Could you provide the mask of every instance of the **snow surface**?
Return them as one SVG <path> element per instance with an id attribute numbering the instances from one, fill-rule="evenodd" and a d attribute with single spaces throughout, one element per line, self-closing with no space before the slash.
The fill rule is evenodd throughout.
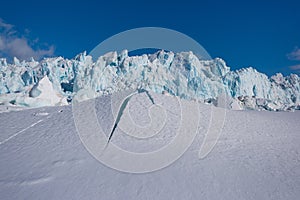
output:
<path id="1" fill-rule="evenodd" d="M 217 104 L 218 98 L 223 95 L 229 100 L 226 106 L 233 109 L 278 110 L 292 110 L 300 108 L 300 78 L 295 74 L 285 77 L 278 73 L 270 78 L 250 67 L 232 72 L 222 59 L 218 58 L 211 60 L 200 60 L 191 52 L 185 52 L 177 53 L 160 51 L 154 54 L 128 57 L 128 53 L 125 49 L 122 53 L 111 52 L 99 57 L 95 63 L 91 57 L 83 53 L 70 60 L 60 57 L 43 59 L 40 63 L 33 60 L 27 62 L 14 59 L 14 64 L 7 64 L 6 59 L 0 59 L 0 104 L 7 106 L 39 107 L 43 106 L 64 105 L 71 101 L 74 96 L 78 95 L 83 100 L 128 89 L 144 89 L 158 93 L 167 93 L 178 96 L 184 99 L 195 99 L 201 102 Z M 46 75 L 49 79 L 55 92 L 56 100 L 46 95 L 41 95 L 34 89 Z M 38 101 L 33 100 L 36 98 L 43 99 Z"/>
<path id="2" fill-rule="evenodd" d="M 76 131 L 73 119 L 71 106 L 47 107 L 4 113 L 0 113 L 0 125 L 1 129 L 0 140 L 0 193 L 1 199 L 127 199 L 231 199 L 287 199 L 294 200 L 299 199 L 300 193 L 300 126 L 299 122 L 300 112 L 267 112 L 226 110 L 225 125 L 216 146 L 210 154 L 202 160 L 198 159 L 199 148 L 203 142 L 205 134 L 209 128 L 210 122 L 212 105 L 195 102 L 200 107 L 200 123 L 197 136 L 192 145 L 182 157 L 170 166 L 155 172 L 143 174 L 132 174 L 120 172 L 107 167 L 96 160 L 83 146 Z M 178 125 L 178 105 L 173 101 L 174 97 L 163 95 L 155 95 L 154 101 L 166 101 L 167 113 L 170 117 L 165 126 L 164 134 L 160 133 L 154 137 L 144 141 L 140 140 L 136 141 L 125 135 L 118 128 L 111 141 L 121 147 L 132 151 L 143 152 L 158 148 L 164 145 L 174 137 L 173 133 Z M 135 122 L 142 126 L 148 123 L 147 118 L 143 108 L 152 104 L 147 98 L 145 93 L 141 93 L 132 97 L 128 106 Z M 96 99 L 96 109 L 99 120 L 105 132 L 109 134 L 114 122 L 114 118 L 109 110 L 110 101 L 109 96 L 102 96 Z"/>

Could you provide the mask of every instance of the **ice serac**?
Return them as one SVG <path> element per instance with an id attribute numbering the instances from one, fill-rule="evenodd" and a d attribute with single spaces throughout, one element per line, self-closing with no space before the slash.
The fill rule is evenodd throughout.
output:
<path id="1" fill-rule="evenodd" d="M 46 106 L 53 105 L 67 105 L 67 99 L 61 95 L 55 90 L 54 89 L 52 84 L 47 76 L 45 76 L 34 86 L 32 88 L 29 93 L 29 96 L 33 98 L 25 98 L 25 102 L 31 99 L 36 105 L 40 105 L 42 104 Z M 30 105 L 32 105 L 32 103 L 27 103 Z"/>
<path id="2" fill-rule="evenodd" d="M 281 74 L 277 74 L 269 78 L 251 67 L 231 72 L 230 69 L 222 59 L 218 58 L 211 60 L 200 60 L 191 52 L 183 52 L 177 53 L 161 51 L 154 54 L 135 56 L 128 56 L 128 51 L 124 49 L 121 53 L 111 52 L 101 56 L 94 62 L 91 56 L 86 55 L 86 52 L 80 54 L 71 60 L 60 57 L 45 59 L 39 62 L 33 60 L 27 62 L 14 59 L 14 64 L 7 64 L 6 59 L 0 59 L 0 103 L 7 105 L 27 106 L 31 107 L 42 106 L 46 104 L 36 102 L 42 102 L 39 91 L 34 88 L 46 79 L 53 89 L 51 95 L 44 95 L 42 99 L 48 105 L 63 105 L 71 101 L 76 96 L 76 100 L 83 100 L 128 89 L 152 91 L 159 93 L 168 93 L 186 99 L 192 99 L 207 103 L 212 103 L 220 106 L 220 99 L 227 99 L 228 106 L 232 109 L 278 110 L 291 110 L 300 108 L 300 78 L 295 74 L 285 77 Z"/>

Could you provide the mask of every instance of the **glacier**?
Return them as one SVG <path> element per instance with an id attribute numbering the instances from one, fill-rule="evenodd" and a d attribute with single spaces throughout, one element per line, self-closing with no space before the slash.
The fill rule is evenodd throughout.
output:
<path id="1" fill-rule="evenodd" d="M 227 108 L 235 110 L 251 109 L 257 110 L 283 111 L 300 109 L 300 78 L 295 73 L 285 77 L 280 73 L 270 77 L 251 67 L 232 71 L 220 57 L 210 60 L 201 60 L 191 52 L 174 53 L 161 50 L 153 54 L 146 54 L 139 56 L 128 56 L 128 51 L 124 49 L 121 53 L 111 52 L 99 57 L 96 61 L 84 52 L 78 55 L 73 59 L 66 59 L 62 57 L 46 58 L 38 62 L 33 59 L 29 61 L 19 61 L 16 57 L 10 65 L 5 58 L 0 58 L 0 104 L 5 106 L 26 107 L 35 107 L 65 105 L 70 104 L 74 98 L 84 100 L 125 90 L 143 90 L 172 95 L 185 99 L 222 106 L 220 101 L 224 101 Z"/>

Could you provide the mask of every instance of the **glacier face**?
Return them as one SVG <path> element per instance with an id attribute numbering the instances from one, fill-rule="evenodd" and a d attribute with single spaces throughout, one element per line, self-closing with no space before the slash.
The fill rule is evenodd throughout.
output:
<path id="1" fill-rule="evenodd" d="M 225 95 L 231 109 L 281 110 L 300 109 L 300 78 L 295 74 L 285 77 L 281 74 L 276 74 L 270 78 L 252 68 L 247 68 L 231 72 L 230 69 L 222 59 L 218 58 L 211 60 L 200 60 L 191 52 L 185 52 L 177 53 L 160 51 L 154 54 L 138 56 L 128 56 L 128 52 L 124 49 L 121 53 L 111 52 L 99 57 L 94 63 L 92 57 L 82 53 L 70 60 L 59 57 L 45 59 L 39 62 L 32 60 L 27 62 L 14 59 L 14 64 L 8 64 L 5 59 L 0 59 L 0 103 L 4 105 L 11 105 L 33 107 L 60 105 L 67 105 L 75 97 L 83 100 L 128 89 L 144 89 L 159 93 L 168 93 L 186 99 L 192 99 L 203 102 L 218 104 L 218 99 Z"/>

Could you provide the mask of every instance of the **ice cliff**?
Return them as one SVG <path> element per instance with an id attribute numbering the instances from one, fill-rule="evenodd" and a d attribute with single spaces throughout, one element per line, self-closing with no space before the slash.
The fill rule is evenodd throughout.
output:
<path id="1" fill-rule="evenodd" d="M 278 110 L 291 110 L 300 108 L 300 78 L 295 74 L 285 77 L 281 74 L 277 74 L 269 78 L 265 75 L 252 68 L 246 68 L 232 72 L 222 59 L 218 58 L 211 60 L 200 60 L 191 52 L 185 52 L 177 53 L 160 51 L 154 54 L 128 57 L 128 53 L 125 49 L 122 53 L 111 52 L 99 57 L 94 63 L 92 57 L 83 53 L 70 60 L 61 57 L 47 58 L 39 62 L 32 60 L 26 63 L 15 58 L 13 64 L 8 64 L 5 59 L 0 59 L 0 104 L 31 107 L 62 105 L 70 103 L 75 95 L 81 99 L 87 99 L 128 89 L 143 89 L 159 93 L 168 93 L 186 99 L 193 99 L 201 102 L 212 103 L 218 106 L 221 98 L 226 99 L 226 106 L 233 109 Z"/>

